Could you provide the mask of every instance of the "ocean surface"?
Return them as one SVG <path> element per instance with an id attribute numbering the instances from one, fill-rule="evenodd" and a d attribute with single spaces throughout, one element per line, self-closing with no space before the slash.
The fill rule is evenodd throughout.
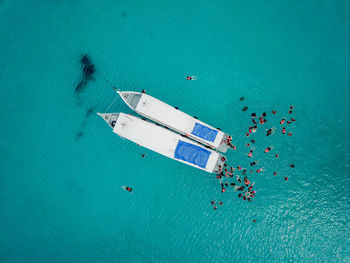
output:
<path id="1" fill-rule="evenodd" d="M 2 0 L 0 4 L 0 86 L 1 90 L 0 169 L 0 262 L 225 262 L 350 262 L 350 116 L 350 2 L 341 0 L 322 1 L 208 1 L 140 1 L 74 1 L 63 0 L 39 1 Z M 224 195 L 214 174 L 210 174 L 164 157 L 118 137 L 96 113 L 105 111 L 133 113 L 115 93 L 109 83 L 122 90 L 142 90 L 232 135 L 237 150 L 227 152 L 230 165 L 247 167 L 249 160 L 245 154 L 250 150 L 245 144 L 252 138 L 256 139 L 254 157 L 265 171 L 248 175 L 257 193 L 252 202 L 242 201 L 231 188 Z M 92 79 L 76 93 L 75 89 L 82 76 L 80 57 L 87 53 L 97 70 Z M 267 112 L 267 122 L 249 139 L 244 134 L 251 123 L 251 112 Z M 279 120 L 288 116 L 289 105 L 294 105 L 292 116 L 297 121 L 285 127 L 294 135 L 282 135 Z M 212 199 L 225 203 L 215 211 L 210 203 Z M 264 128 L 278 128 L 273 136 L 266 137 Z M 123 184 L 133 187 L 132 194 L 122 190 Z M 271 154 L 264 154 L 264 148 L 274 145 Z M 196 81 L 186 81 L 188 75 L 198 76 Z"/>

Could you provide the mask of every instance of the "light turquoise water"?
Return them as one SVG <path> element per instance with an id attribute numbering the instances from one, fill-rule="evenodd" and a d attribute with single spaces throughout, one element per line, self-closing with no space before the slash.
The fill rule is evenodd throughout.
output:
<path id="1" fill-rule="evenodd" d="M 349 102 L 350 66 L 350 4 L 346 1 L 190 1 L 30 1 L 0 1 L 0 79 L 1 83 L 0 176 L 0 262 L 350 262 L 349 189 L 350 185 Z M 94 112 L 106 110 L 116 95 L 99 74 L 76 96 L 74 89 L 80 77 L 79 56 L 84 53 L 89 54 L 98 71 L 121 90 L 136 90 L 147 89 L 148 93 L 232 134 L 238 149 L 227 154 L 231 164 L 247 166 L 245 130 L 250 123 L 249 113 L 277 110 L 277 117 L 268 116 L 267 126 L 277 125 L 279 118 L 285 116 L 290 104 L 295 104 L 293 137 L 278 135 L 267 137 L 261 132 L 255 136 L 258 159 L 265 168 L 265 172 L 251 177 L 258 192 L 253 203 L 242 202 L 232 190 L 222 195 L 215 176 L 168 159 L 119 138 Z M 263 148 L 272 144 L 280 155 L 278 161 L 262 153 Z M 119 98 L 110 111 L 132 113 Z M 221 200 L 225 204 L 215 212 L 210 205 L 210 200 Z M 134 187 L 133 195 L 123 191 L 121 185 Z M 188 75 L 197 75 L 199 80 L 190 82 L 184 79 Z M 293 170 L 287 166 L 291 161 L 297 166 Z M 241 112 L 242 106 L 249 106 L 248 112 Z M 245 102 L 238 101 L 241 96 L 246 98 Z M 278 170 L 278 177 L 271 173 Z M 139 157 L 146 152 L 146 158 Z"/>

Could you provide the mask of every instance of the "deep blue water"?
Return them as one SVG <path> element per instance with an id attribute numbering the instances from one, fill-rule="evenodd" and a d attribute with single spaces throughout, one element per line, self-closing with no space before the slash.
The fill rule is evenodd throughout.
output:
<path id="1" fill-rule="evenodd" d="M 0 262 L 312 262 L 350 262 L 350 145 L 349 141 L 350 33 L 350 2 L 346 1 L 183 1 L 4 1 L 0 1 L 0 62 L 1 112 L 0 147 Z M 223 195 L 215 176 L 163 157 L 120 138 L 94 113 L 105 111 L 117 96 L 104 78 L 122 90 L 146 90 L 149 94 L 165 101 L 232 135 L 238 150 L 226 153 L 231 165 L 248 165 L 245 131 L 250 124 L 250 112 L 268 112 L 266 128 L 277 126 L 276 134 L 266 138 L 262 127 L 255 135 L 256 158 L 265 169 L 263 173 L 251 175 L 257 194 L 252 203 L 244 202 L 230 189 Z M 94 79 L 76 95 L 74 90 L 81 76 L 80 55 L 88 53 L 97 69 Z M 288 127 L 294 134 L 290 137 L 280 134 L 279 120 L 287 115 L 289 105 L 295 105 L 293 116 L 297 121 Z M 133 113 L 118 97 L 110 111 Z M 263 149 L 270 145 L 281 155 L 278 159 L 263 153 Z M 225 202 L 215 212 L 210 204 L 211 199 Z M 123 184 L 133 187 L 133 195 L 121 190 Z M 197 81 L 185 81 L 187 75 L 198 75 Z M 270 116 L 271 109 L 277 109 L 277 116 Z M 250 107 L 246 113 L 241 110 L 244 105 Z M 146 152 L 146 158 L 139 157 Z"/>

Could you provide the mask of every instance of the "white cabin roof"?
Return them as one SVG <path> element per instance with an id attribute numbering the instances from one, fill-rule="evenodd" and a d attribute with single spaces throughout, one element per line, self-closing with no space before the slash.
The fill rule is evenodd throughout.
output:
<path id="1" fill-rule="evenodd" d="M 211 149 L 206 148 L 196 142 L 186 138 L 172 131 L 160 126 L 158 126 L 153 123 L 145 121 L 132 115 L 120 113 L 116 124 L 113 131 L 119 135 L 144 147 L 159 153 L 173 159 L 187 164 L 211 173 L 213 172 L 219 157 L 219 153 Z M 191 163 L 174 158 L 174 154 L 177 146 L 180 140 L 198 146 L 211 152 L 205 168 L 204 169 Z"/>
<path id="2" fill-rule="evenodd" d="M 224 133 L 221 131 L 179 110 L 153 97 L 143 93 L 136 107 L 135 111 L 144 116 L 159 123 L 175 130 L 179 132 L 184 133 L 196 138 L 198 141 L 203 142 L 212 146 L 218 148 L 224 137 Z M 205 139 L 192 134 L 194 128 L 196 123 L 198 123 L 207 127 L 218 131 L 217 135 L 214 141 L 212 142 Z"/>

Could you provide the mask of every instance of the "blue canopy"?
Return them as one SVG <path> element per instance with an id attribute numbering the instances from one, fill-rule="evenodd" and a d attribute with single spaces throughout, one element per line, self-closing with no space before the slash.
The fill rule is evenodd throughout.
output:
<path id="1" fill-rule="evenodd" d="M 174 154 L 174 158 L 189 162 L 202 168 L 205 168 L 211 152 L 199 146 L 189 143 L 180 140 L 177 146 Z"/>
<path id="2" fill-rule="evenodd" d="M 209 141 L 214 142 L 218 132 L 218 130 L 215 130 L 201 124 L 197 123 L 196 123 L 194 128 L 192 132 L 192 134 L 193 134 L 199 137 Z"/>

